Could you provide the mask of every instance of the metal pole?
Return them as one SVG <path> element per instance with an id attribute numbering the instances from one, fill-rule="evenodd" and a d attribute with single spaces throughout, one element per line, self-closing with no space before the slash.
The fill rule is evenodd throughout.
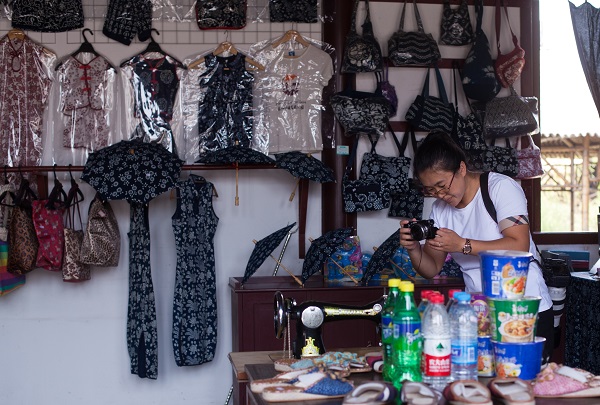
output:
<path id="1" fill-rule="evenodd" d="M 284 243 L 283 247 L 281 251 L 277 262 L 274 269 L 273 276 L 276 276 L 283 258 L 285 252 L 292 235 L 295 231 L 293 232 L 290 230 L 287 234 Z"/>
<path id="2" fill-rule="evenodd" d="M 233 389 L 234 389 L 233 385 L 232 385 L 229 390 L 228 395 L 225 402 L 225 405 L 228 405 L 231 399 L 233 393 Z"/>

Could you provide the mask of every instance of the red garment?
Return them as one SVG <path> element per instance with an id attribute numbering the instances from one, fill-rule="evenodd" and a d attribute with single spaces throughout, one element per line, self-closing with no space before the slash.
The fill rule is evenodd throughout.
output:
<path id="1" fill-rule="evenodd" d="M 63 218 L 64 208 L 50 209 L 46 208 L 47 200 L 36 200 L 32 202 L 33 211 L 32 216 L 36 234 L 38 239 L 39 245 L 36 263 L 36 267 L 40 267 L 50 271 L 61 271 L 64 247 L 64 231 Z"/>

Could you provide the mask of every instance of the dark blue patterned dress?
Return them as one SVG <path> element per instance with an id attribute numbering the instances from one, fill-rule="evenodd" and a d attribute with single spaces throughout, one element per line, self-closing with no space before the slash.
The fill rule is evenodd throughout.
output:
<path id="1" fill-rule="evenodd" d="M 150 257 L 150 238 L 148 218 L 148 205 L 131 203 L 130 208 L 131 219 L 129 235 L 129 297 L 127 327 L 127 342 L 131 363 L 131 373 L 136 374 L 141 378 L 157 379 L 158 371 L 158 347 L 156 312 L 153 285 L 151 276 Z"/>
<path id="2" fill-rule="evenodd" d="M 174 295 L 172 340 L 175 359 L 178 366 L 189 366 L 202 364 L 211 361 L 214 357 L 217 341 L 217 310 L 215 264 L 213 240 L 219 219 L 213 210 L 212 203 L 213 185 L 200 176 L 190 175 L 189 179 L 178 183 L 176 190 L 178 195 L 176 211 L 172 218 L 177 256 L 176 278 Z"/>
<path id="3" fill-rule="evenodd" d="M 199 102 L 198 122 L 200 142 L 200 154 L 218 150 L 237 144 L 244 147 L 249 147 L 252 139 L 253 128 L 252 95 L 254 76 L 245 68 L 245 55 L 239 53 L 228 57 L 217 56 L 210 54 L 205 57 L 206 70 L 200 78 L 199 85 L 202 90 Z"/>

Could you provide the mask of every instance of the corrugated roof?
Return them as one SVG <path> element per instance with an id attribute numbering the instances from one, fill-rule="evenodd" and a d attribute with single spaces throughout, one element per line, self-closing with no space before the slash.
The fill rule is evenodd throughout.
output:
<path id="1" fill-rule="evenodd" d="M 585 139 L 589 138 L 589 151 L 596 154 L 600 151 L 600 134 L 596 133 L 578 134 L 555 134 L 541 134 L 541 149 L 543 154 L 547 157 L 570 157 L 574 153 L 579 156 L 581 156 Z"/>

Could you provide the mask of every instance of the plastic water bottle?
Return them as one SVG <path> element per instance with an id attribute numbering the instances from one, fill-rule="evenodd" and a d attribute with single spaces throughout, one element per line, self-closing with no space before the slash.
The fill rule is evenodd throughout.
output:
<path id="1" fill-rule="evenodd" d="M 404 280 L 400 285 L 400 294 L 397 301 L 393 317 L 394 335 L 393 349 L 394 373 L 392 376 L 392 381 L 396 388 L 401 390 L 403 380 L 416 381 L 421 381 L 421 373 L 420 366 L 422 350 L 421 319 L 416 306 L 413 294 L 414 290 L 414 284 Z"/>
<path id="2" fill-rule="evenodd" d="M 450 319 L 452 334 L 452 341 L 451 345 L 452 351 L 451 356 L 452 378 L 454 381 L 459 380 L 478 380 L 477 359 L 478 336 L 477 327 L 477 317 L 475 312 L 470 303 L 471 294 L 464 292 L 454 293 L 456 301 L 450 314 Z"/>
<path id="3" fill-rule="evenodd" d="M 394 367 L 392 361 L 393 357 L 392 353 L 393 339 L 393 316 L 397 300 L 399 293 L 400 279 L 389 279 L 388 282 L 389 292 L 383 308 L 381 316 L 382 328 L 382 345 L 383 369 L 383 377 L 385 381 L 391 382 Z"/>
<path id="4" fill-rule="evenodd" d="M 454 294 L 457 293 L 462 292 L 462 290 L 458 289 L 452 289 L 448 291 L 448 300 L 446 304 L 446 309 L 449 314 L 450 314 L 451 307 L 453 306 L 456 301 L 455 297 L 454 299 Z"/>
<path id="5" fill-rule="evenodd" d="M 451 332 L 450 319 L 444 305 L 444 295 L 437 293 L 429 295 L 429 304 L 423 315 L 422 322 L 423 345 L 422 366 L 422 372 L 423 382 L 427 383 L 440 391 L 442 391 L 451 379 L 451 340 L 452 336 Z"/>
<path id="6" fill-rule="evenodd" d="M 423 313 L 425 310 L 429 302 L 428 296 L 433 293 L 435 292 L 432 290 L 422 290 L 421 293 L 421 300 L 417 308 L 418 311 L 421 316 L 421 318 L 423 317 Z"/>

